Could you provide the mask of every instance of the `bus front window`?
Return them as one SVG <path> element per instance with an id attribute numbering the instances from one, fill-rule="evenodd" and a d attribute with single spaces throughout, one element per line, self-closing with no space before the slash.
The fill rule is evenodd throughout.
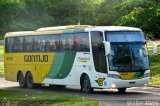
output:
<path id="1" fill-rule="evenodd" d="M 148 57 L 146 48 L 145 44 L 141 43 L 111 43 L 111 54 L 109 56 L 109 60 L 110 70 L 113 71 L 141 71 L 149 69 L 148 62 Z"/>
<path id="2" fill-rule="evenodd" d="M 128 46 L 123 44 L 111 44 L 111 55 L 109 56 L 110 70 L 125 70 L 123 71 L 127 70 L 131 70 L 131 57 L 130 55 Z"/>
<path id="3" fill-rule="evenodd" d="M 146 70 L 149 69 L 148 60 L 147 50 L 145 44 L 130 44 L 129 46 L 131 54 L 132 60 L 132 70 L 138 71 L 142 70 Z"/>

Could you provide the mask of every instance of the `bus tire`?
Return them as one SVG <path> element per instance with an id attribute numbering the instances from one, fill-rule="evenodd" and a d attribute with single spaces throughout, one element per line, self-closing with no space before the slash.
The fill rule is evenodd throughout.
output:
<path id="1" fill-rule="evenodd" d="M 27 88 L 31 89 L 34 88 L 33 77 L 31 73 L 29 71 L 26 75 L 26 84 Z"/>
<path id="2" fill-rule="evenodd" d="M 86 75 L 85 74 L 83 81 L 83 90 L 85 93 L 89 93 L 93 92 L 93 88 L 91 88 L 91 85 L 89 77 Z"/>
<path id="3" fill-rule="evenodd" d="M 126 92 L 126 88 L 118 88 L 118 92 L 121 94 L 124 94 Z"/>
<path id="4" fill-rule="evenodd" d="M 18 75 L 18 79 L 19 85 L 21 88 L 25 88 L 26 86 L 26 84 L 25 77 L 24 77 L 22 72 L 19 72 Z"/>

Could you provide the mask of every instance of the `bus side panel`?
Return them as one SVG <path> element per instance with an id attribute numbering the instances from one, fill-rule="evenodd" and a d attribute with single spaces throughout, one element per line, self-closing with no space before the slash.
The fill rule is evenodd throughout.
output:
<path id="1" fill-rule="evenodd" d="M 52 65 L 52 67 L 49 72 L 43 83 L 59 85 L 80 85 L 80 78 L 83 73 L 85 73 L 89 76 L 90 80 L 92 79 L 91 72 L 92 74 L 91 65 L 90 67 L 91 61 L 91 57 L 89 52 L 77 52 L 76 54 L 74 53 L 67 54 L 67 55 L 63 53 L 56 54 L 58 57 L 59 55 L 59 64 L 58 66 Z M 56 61 L 57 63 L 56 57 L 55 55 L 55 58 L 53 62 L 54 65 Z M 67 72 L 67 74 L 64 74 L 60 72 Z M 51 77 L 51 76 L 49 78 L 49 74 L 50 75 L 55 75 Z M 65 77 L 62 76 L 66 75 L 65 76 Z"/>
<path id="2" fill-rule="evenodd" d="M 15 65 L 6 64 L 4 69 L 5 71 L 5 80 L 12 81 L 16 82 L 17 80 L 17 72 L 18 72 L 15 67 Z"/>
<path id="3" fill-rule="evenodd" d="M 5 79 L 11 81 L 17 81 L 17 77 L 18 71 L 22 71 L 24 76 L 26 75 L 26 72 L 31 72 L 32 74 L 34 83 L 42 83 L 44 79 L 48 73 L 50 68 L 51 67 L 54 56 L 54 53 L 26 53 L 28 54 L 24 53 L 9 53 L 7 54 L 6 52 L 5 57 Z"/>

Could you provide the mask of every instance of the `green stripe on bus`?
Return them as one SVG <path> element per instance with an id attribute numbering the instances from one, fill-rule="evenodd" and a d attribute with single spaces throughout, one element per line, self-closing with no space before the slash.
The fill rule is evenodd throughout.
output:
<path id="1" fill-rule="evenodd" d="M 72 68 L 74 61 L 75 60 L 76 52 L 66 52 L 65 55 L 63 62 L 63 63 L 59 72 L 57 76 L 53 77 L 56 79 L 62 79 L 68 76 Z"/>
<path id="2" fill-rule="evenodd" d="M 142 77 L 144 74 L 144 72 L 136 72 L 134 76 L 132 77 L 135 78 Z"/>
<path id="3" fill-rule="evenodd" d="M 64 52 L 62 53 L 55 53 L 54 58 L 54 59 L 51 65 L 52 65 L 46 77 L 49 78 L 54 79 L 52 78 L 57 79 L 62 79 L 66 77 L 67 77 L 70 72 L 73 65 L 74 59 L 75 61 L 76 52 Z"/>
<path id="4" fill-rule="evenodd" d="M 54 71 L 52 71 L 53 73 L 53 77 L 54 79 L 57 75 L 58 76 L 60 70 L 62 66 L 65 55 L 65 53 L 58 53 L 56 54 L 58 58 L 52 63 L 55 64 L 52 70 Z M 58 61 L 58 62 L 57 63 L 57 61 Z"/>
<path id="5" fill-rule="evenodd" d="M 66 53 L 55 53 L 54 58 L 53 56 L 53 61 L 51 65 L 51 67 L 46 77 L 48 78 L 52 78 L 52 79 L 56 76 L 57 76 L 62 65 L 65 54 Z"/>

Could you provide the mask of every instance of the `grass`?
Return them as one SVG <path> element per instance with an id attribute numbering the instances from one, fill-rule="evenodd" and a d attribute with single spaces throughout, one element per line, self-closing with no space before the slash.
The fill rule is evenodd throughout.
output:
<path id="1" fill-rule="evenodd" d="M 29 91 L 31 92 L 25 91 L 24 91 L 8 90 L 0 89 L 0 104 L 1 104 L 5 106 L 21 106 L 21 105 L 25 106 L 29 105 L 31 106 L 35 105 L 40 106 L 98 106 L 98 101 L 95 100 L 73 95 L 56 94 L 45 93 L 41 92 L 35 92 Z"/>
<path id="2" fill-rule="evenodd" d="M 3 76 L 4 74 L 4 69 L 3 56 L 3 46 L 0 46 L 0 76 Z"/>
<path id="3" fill-rule="evenodd" d="M 158 51 L 158 53 L 159 55 L 157 55 L 153 54 L 152 44 L 151 43 L 147 44 L 148 49 L 150 56 L 149 55 L 150 59 L 149 57 L 150 61 L 150 71 L 151 69 L 150 78 L 150 84 L 160 84 L 160 45 L 160 40 L 157 40 L 154 42 L 159 43 L 158 47 L 157 45 Z"/>
<path id="4" fill-rule="evenodd" d="M 1 36 L 0 34 L 0 40 L 4 40 L 4 36 Z"/>
<path id="5" fill-rule="evenodd" d="M 160 84 L 160 55 L 150 55 L 150 68 L 151 72 L 150 79 L 150 84 Z"/>

